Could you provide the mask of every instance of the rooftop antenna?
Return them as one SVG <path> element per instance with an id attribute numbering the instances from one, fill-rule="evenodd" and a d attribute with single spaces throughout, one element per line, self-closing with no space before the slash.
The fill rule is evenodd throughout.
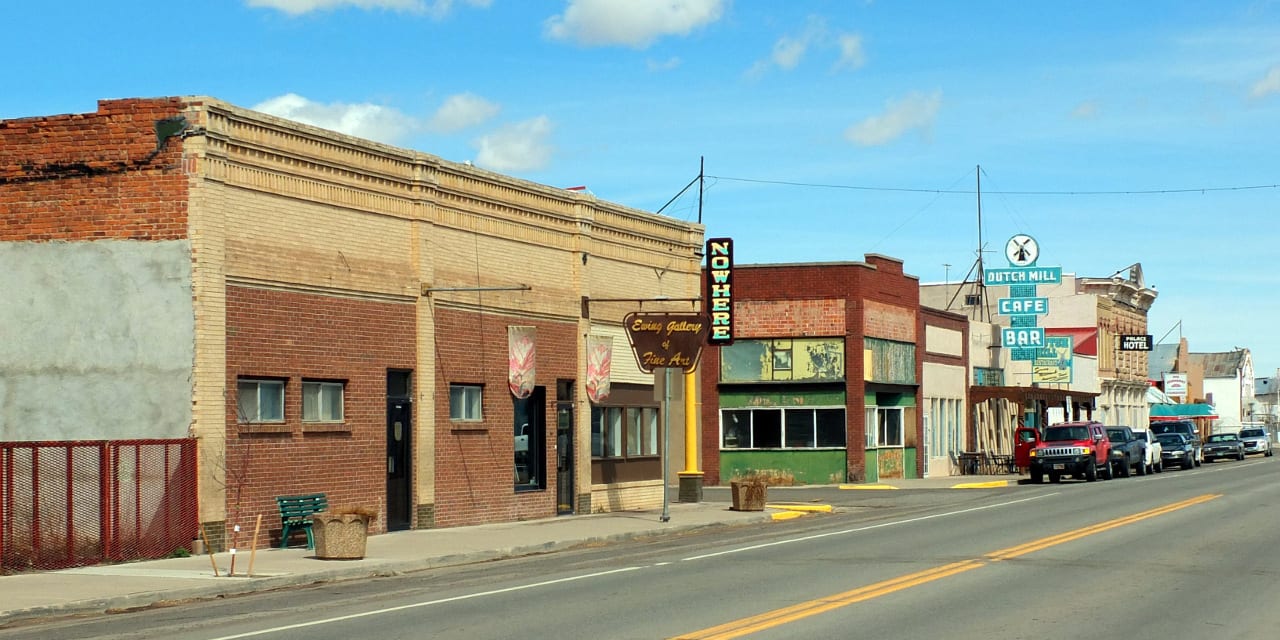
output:
<path id="1" fill-rule="evenodd" d="M 976 271 L 977 275 L 973 290 L 980 310 L 976 319 L 990 322 L 990 311 L 988 307 L 985 288 L 984 266 L 983 257 L 984 248 L 982 232 L 981 185 L 981 167 L 977 164 L 976 169 L 977 191 L 977 208 L 978 246 L 976 260 L 947 305 L 947 310 L 951 309 L 956 299 L 963 292 L 964 284 L 969 282 L 969 278 Z"/>
<path id="2" fill-rule="evenodd" d="M 978 236 L 977 277 L 978 302 L 981 306 L 980 318 L 984 321 L 990 321 L 990 315 L 987 306 L 985 283 L 983 255 L 982 218 L 981 179 L 981 165 L 976 165 L 975 175 L 976 181 L 976 196 Z"/>
<path id="3" fill-rule="evenodd" d="M 700 170 L 698 175 L 694 177 L 691 181 L 674 196 L 654 213 L 660 214 L 671 204 L 696 183 L 700 185 L 699 186 L 698 224 L 702 224 L 702 197 L 704 174 L 704 159 L 700 159 Z"/>

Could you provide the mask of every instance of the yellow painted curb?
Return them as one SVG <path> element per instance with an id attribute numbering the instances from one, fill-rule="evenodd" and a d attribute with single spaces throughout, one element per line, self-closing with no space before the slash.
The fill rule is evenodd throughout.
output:
<path id="1" fill-rule="evenodd" d="M 963 483 L 954 485 L 950 488 L 957 489 L 984 488 L 995 488 L 1008 486 L 1008 481 L 989 481 L 991 482 L 971 483 Z"/>
<path id="2" fill-rule="evenodd" d="M 895 490 L 899 487 L 881 484 L 855 484 L 853 485 L 839 485 L 839 489 L 844 490 Z"/>
<path id="3" fill-rule="evenodd" d="M 776 509 L 790 511 L 810 513 L 829 513 L 833 511 L 832 505 L 821 504 L 766 504 L 766 507 Z"/>
<path id="4" fill-rule="evenodd" d="M 772 520 L 776 521 L 792 519 L 804 516 L 805 513 L 797 511 L 783 511 L 771 514 Z"/>

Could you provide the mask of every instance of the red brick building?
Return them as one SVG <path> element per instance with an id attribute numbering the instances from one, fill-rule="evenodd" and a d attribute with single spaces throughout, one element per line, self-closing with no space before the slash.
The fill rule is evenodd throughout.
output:
<path id="1" fill-rule="evenodd" d="M 765 475 L 774 483 L 834 483 L 920 476 L 924 466 L 919 454 L 922 436 L 920 383 L 924 358 L 923 324 L 916 277 L 904 274 L 901 260 L 868 253 L 864 262 L 804 264 L 739 265 L 732 268 L 734 344 L 706 349 L 702 357 L 702 461 L 708 484 L 723 484 L 738 476 Z"/>

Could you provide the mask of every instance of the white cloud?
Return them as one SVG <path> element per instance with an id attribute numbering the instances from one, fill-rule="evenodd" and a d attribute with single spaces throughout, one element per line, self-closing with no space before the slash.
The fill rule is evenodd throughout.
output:
<path id="1" fill-rule="evenodd" d="M 773 67 L 786 71 L 796 68 L 811 51 L 836 49 L 838 57 L 832 66 L 832 70 L 856 69 L 866 64 L 861 35 L 848 33 L 838 33 L 833 36 L 822 19 L 817 17 L 810 17 L 805 26 L 798 34 L 786 34 L 776 40 L 768 59 L 756 61 L 746 72 L 747 77 L 758 78 Z"/>
<path id="2" fill-rule="evenodd" d="M 887 101 L 885 110 L 882 114 L 870 117 L 852 126 L 845 131 L 845 139 L 861 146 L 876 146 L 885 144 L 894 140 L 911 130 L 927 131 L 933 124 L 941 104 L 941 91 L 937 90 L 929 96 L 916 91 L 897 101 Z"/>
<path id="3" fill-rule="evenodd" d="M 834 66 L 835 69 L 859 69 L 865 64 L 865 55 L 862 44 L 862 36 L 855 34 L 840 34 L 837 38 L 836 43 L 840 53 L 839 57 Z"/>
<path id="4" fill-rule="evenodd" d="M 796 38 L 783 35 L 774 45 L 770 60 L 777 66 L 785 70 L 790 70 L 797 66 L 807 51 L 810 45 L 810 38 L 803 36 Z"/>
<path id="5" fill-rule="evenodd" d="M 1250 92 L 1250 98 L 1259 99 L 1275 93 L 1280 93 L 1280 64 L 1269 69 L 1265 76 L 1254 84 Z"/>
<path id="6" fill-rule="evenodd" d="M 451 133 L 480 124 L 497 115 L 500 110 L 500 106 L 473 94 L 465 93 L 450 96 L 427 122 L 426 128 L 431 131 L 439 133 Z"/>
<path id="7" fill-rule="evenodd" d="M 394 145 L 418 128 L 415 120 L 392 108 L 368 103 L 354 104 L 337 103 L 325 104 L 314 102 L 296 94 L 290 93 L 267 100 L 252 107 L 254 110 L 355 136 Z"/>
<path id="8" fill-rule="evenodd" d="M 1100 110 L 1100 105 L 1095 101 L 1084 101 L 1076 106 L 1071 112 L 1071 117 L 1075 119 L 1090 119 L 1098 117 Z"/>
<path id="9" fill-rule="evenodd" d="M 436 18 L 444 17 L 452 8 L 454 0 L 245 0 L 248 6 L 274 9 L 295 16 L 315 11 L 324 11 L 349 6 L 365 10 L 379 9 L 426 14 Z M 477 7 L 488 7 L 492 0 L 463 0 L 469 5 Z"/>
<path id="10" fill-rule="evenodd" d="M 483 136 L 476 140 L 475 145 L 478 151 L 475 161 L 476 165 L 497 171 L 521 171 L 538 169 L 547 166 L 554 150 L 549 140 L 553 127 L 551 120 L 544 115 L 521 122 L 508 125 L 490 134 Z"/>
<path id="11" fill-rule="evenodd" d="M 696 29 L 719 20 L 727 0 L 666 0 L 659 2 L 628 0 L 569 0 L 569 4 L 562 15 L 553 16 L 544 22 L 544 33 L 551 39 L 569 41 L 588 46 L 606 46 L 617 45 L 638 48 L 645 48 L 660 37 L 672 35 L 687 35 Z"/>
<path id="12" fill-rule="evenodd" d="M 646 67 L 651 72 L 660 72 L 672 70 L 678 67 L 682 64 L 682 60 L 678 57 L 673 56 L 665 60 L 660 61 L 651 59 L 646 61 Z"/>

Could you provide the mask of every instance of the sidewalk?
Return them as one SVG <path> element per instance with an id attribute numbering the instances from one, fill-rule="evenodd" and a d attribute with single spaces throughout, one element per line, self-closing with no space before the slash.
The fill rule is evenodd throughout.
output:
<path id="1" fill-rule="evenodd" d="M 219 576 L 215 577 L 209 555 L 77 568 L 59 571 L 19 574 L 0 577 L 0 627 L 22 620 L 133 609 L 160 603 L 241 594 L 316 583 L 382 576 L 557 551 L 588 544 L 618 542 L 641 537 L 721 526 L 744 526 L 832 510 L 828 505 L 786 503 L 790 490 L 773 491 L 764 512 L 741 512 L 730 510 L 728 488 L 707 487 L 703 502 L 669 504 L 669 522 L 660 522 L 661 510 L 594 514 L 462 527 L 406 531 L 369 536 L 364 560 L 330 561 L 315 559 L 313 551 L 301 548 L 261 549 L 251 555 L 246 549 L 236 554 L 235 576 L 229 576 L 231 554 L 214 554 Z M 982 488 L 1017 484 L 1017 476 L 967 476 L 889 481 L 882 484 L 841 485 L 841 489 L 917 489 Z"/>

